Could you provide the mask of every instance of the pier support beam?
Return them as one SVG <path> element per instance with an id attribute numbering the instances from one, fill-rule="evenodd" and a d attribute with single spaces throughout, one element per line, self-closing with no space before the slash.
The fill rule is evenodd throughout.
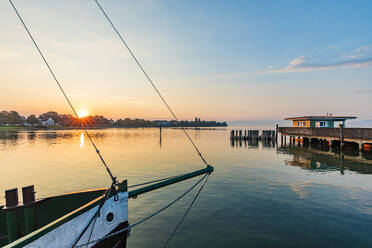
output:
<path id="1" fill-rule="evenodd" d="M 278 134 L 279 128 L 278 124 L 276 124 L 275 138 L 275 139 L 277 143 L 278 138 Z"/>
<path id="2" fill-rule="evenodd" d="M 340 149 L 343 150 L 344 146 L 344 124 L 340 124 Z"/>
<path id="3" fill-rule="evenodd" d="M 359 143 L 359 151 L 362 152 L 364 151 L 363 147 L 363 143 L 361 140 Z"/>
<path id="4" fill-rule="evenodd" d="M 310 139 L 307 137 L 303 137 L 303 146 L 309 146 L 310 142 Z"/>

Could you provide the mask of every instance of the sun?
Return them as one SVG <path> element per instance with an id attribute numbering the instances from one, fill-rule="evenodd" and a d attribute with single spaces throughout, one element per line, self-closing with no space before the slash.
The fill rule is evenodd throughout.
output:
<path id="1" fill-rule="evenodd" d="M 89 115 L 89 111 L 86 109 L 81 108 L 81 110 L 80 108 L 77 112 L 78 117 L 81 118 L 87 117 Z"/>

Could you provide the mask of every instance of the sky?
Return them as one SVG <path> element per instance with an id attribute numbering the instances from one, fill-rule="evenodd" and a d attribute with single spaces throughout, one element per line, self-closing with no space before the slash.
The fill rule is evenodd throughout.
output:
<path id="1" fill-rule="evenodd" d="M 372 120 L 371 106 L 372 90 L 372 1 L 165 1 L 146 0 L 128 1 L 100 0 L 102 5 L 148 73 L 170 104 L 180 119 L 192 119 L 197 116 L 205 120 L 225 120 L 232 123 L 271 121 L 276 122 L 290 116 L 332 113 L 336 115 L 356 115 L 360 121 Z M 93 0 L 72 1 L 14 0 L 15 4 L 45 55 L 76 109 L 86 108 L 92 114 L 99 114 L 116 119 L 123 118 L 172 119 L 165 107 L 103 16 Z M 51 110 L 61 113 L 72 113 L 67 104 L 11 7 L 8 1 L 0 1 L 0 110 L 15 110 L 27 116 L 32 113 L 38 114 Z"/>

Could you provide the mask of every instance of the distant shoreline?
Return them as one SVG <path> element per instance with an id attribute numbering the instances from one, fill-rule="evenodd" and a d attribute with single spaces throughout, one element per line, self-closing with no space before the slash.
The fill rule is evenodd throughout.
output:
<path id="1" fill-rule="evenodd" d="M 54 126 L 56 127 L 47 126 L 43 127 L 43 126 L 39 127 L 17 126 L 0 126 L 0 132 L 9 131 L 41 131 L 46 130 L 44 131 L 63 130 L 83 130 L 84 128 L 82 127 L 62 127 Z M 108 129 L 125 129 L 144 128 L 154 128 L 159 129 L 159 127 L 87 127 L 85 128 L 91 130 Z M 215 125 L 217 126 L 182 126 L 186 129 L 198 129 L 203 128 L 201 129 L 220 128 L 225 128 L 228 126 L 221 126 Z M 181 126 L 169 126 L 161 128 L 166 129 L 172 128 L 175 129 L 183 127 Z"/>
<path id="2" fill-rule="evenodd" d="M 135 118 L 135 119 L 128 118 L 115 120 L 111 119 L 108 119 L 101 115 L 90 115 L 82 117 L 75 117 L 69 114 L 59 114 L 53 110 L 42 114 L 37 118 L 33 113 L 27 117 L 21 115 L 15 111 L 0 111 L 0 130 L 51 130 L 59 130 L 80 129 L 84 127 L 91 129 L 112 128 L 130 128 L 161 127 L 165 128 L 172 127 L 194 127 L 198 128 L 203 127 L 212 127 L 227 126 L 227 122 L 210 121 L 202 120 L 196 116 L 193 121 L 183 120 L 148 120 Z"/>

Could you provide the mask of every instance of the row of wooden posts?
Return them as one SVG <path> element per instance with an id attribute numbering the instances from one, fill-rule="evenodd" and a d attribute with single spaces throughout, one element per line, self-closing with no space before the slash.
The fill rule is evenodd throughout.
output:
<path id="1" fill-rule="evenodd" d="M 274 130 L 262 130 L 261 135 L 260 134 L 259 130 L 231 130 L 230 139 L 245 140 L 267 140 L 276 141 L 277 139 L 277 132 Z"/>
<path id="2" fill-rule="evenodd" d="M 312 143 L 312 140 L 317 140 L 322 144 L 331 144 L 335 141 L 339 142 L 340 148 L 341 150 L 344 149 L 345 145 L 344 124 L 340 124 L 339 130 L 339 137 L 338 139 L 334 137 L 333 138 L 329 137 L 326 136 L 322 138 L 320 137 L 316 137 L 299 135 L 288 135 L 289 137 L 289 143 L 292 144 L 296 144 L 296 141 L 298 144 L 305 143 Z M 285 134 L 281 133 L 281 142 L 282 144 L 286 144 L 287 138 L 287 134 Z M 362 143 L 361 145 L 361 149 L 363 147 Z"/>

